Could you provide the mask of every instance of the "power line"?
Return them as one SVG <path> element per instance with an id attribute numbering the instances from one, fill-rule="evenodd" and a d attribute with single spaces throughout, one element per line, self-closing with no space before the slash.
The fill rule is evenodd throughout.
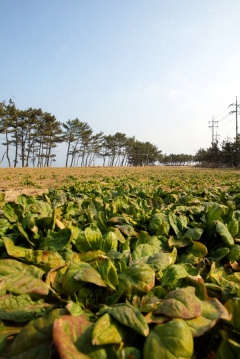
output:
<path id="1" fill-rule="evenodd" d="M 224 108 L 226 109 L 219 114 L 220 115 L 218 115 L 214 117 L 217 118 L 221 116 L 227 109 L 228 111 L 228 107 L 226 108 Z"/>
<path id="2" fill-rule="evenodd" d="M 229 113 L 222 118 L 223 119 L 218 120 L 218 122 L 221 122 L 225 120 L 233 114 Z"/>
<path id="3" fill-rule="evenodd" d="M 219 127 L 225 126 L 226 125 L 230 123 L 235 119 L 233 117 L 229 122 L 219 125 Z"/>

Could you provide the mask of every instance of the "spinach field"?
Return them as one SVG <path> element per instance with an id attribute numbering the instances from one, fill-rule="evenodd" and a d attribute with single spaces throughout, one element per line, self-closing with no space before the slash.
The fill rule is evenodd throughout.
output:
<path id="1" fill-rule="evenodd" d="M 15 201 L 6 201 L 2 192 L 0 199 L 0 357 L 12 359 L 88 359 L 160 359 L 213 359 L 240 358 L 240 171 L 190 169 L 189 170 L 148 168 L 139 170 L 124 169 L 107 176 L 103 171 L 86 178 L 78 177 L 76 173 L 67 175 L 47 192 L 37 196 L 19 195 Z"/>

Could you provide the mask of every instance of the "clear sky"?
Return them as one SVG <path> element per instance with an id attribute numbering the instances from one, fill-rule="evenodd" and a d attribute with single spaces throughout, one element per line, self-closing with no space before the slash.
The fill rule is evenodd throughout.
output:
<path id="1" fill-rule="evenodd" d="M 0 15 L 0 36 L 1 40 L 0 63 L 0 101 L 13 99 L 18 109 L 39 108 L 56 116 L 59 121 L 63 122 L 77 117 L 91 126 L 95 133 L 101 131 L 107 135 L 122 132 L 141 141 L 148 141 L 154 144 L 164 153 L 181 153 L 194 154 L 200 148 L 211 147 L 211 130 L 208 126 L 214 115 L 219 122 L 218 133 L 220 142 L 228 138 L 234 140 L 235 132 L 235 120 L 234 115 L 224 118 L 232 108 L 227 108 L 239 96 L 240 104 L 240 0 L 79 0 L 1 0 Z M 56 165 L 64 165 L 65 149 L 60 147 Z"/>

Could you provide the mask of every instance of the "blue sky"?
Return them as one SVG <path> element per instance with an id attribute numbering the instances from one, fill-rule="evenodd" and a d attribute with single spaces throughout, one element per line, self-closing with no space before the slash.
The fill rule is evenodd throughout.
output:
<path id="1" fill-rule="evenodd" d="M 34 107 L 49 112 L 62 122 L 78 117 L 82 121 L 87 122 L 95 132 L 103 131 L 106 135 L 122 132 L 141 141 L 149 141 L 157 146 L 164 153 L 184 153 L 193 154 L 200 148 L 208 148 L 211 144 L 211 131 L 208 127 L 213 115 L 219 122 L 218 133 L 220 142 L 228 138 L 234 140 L 235 132 L 235 122 L 234 115 L 224 118 L 232 108 L 228 108 L 238 95 L 240 104 L 240 32 L 240 0 L 234 0 L 105 0 L 1 0 L 0 23 L 1 50 L 0 55 L 0 101 L 13 99 L 19 109 Z M 61 146 L 58 151 L 56 166 L 64 165 L 65 147 Z"/>

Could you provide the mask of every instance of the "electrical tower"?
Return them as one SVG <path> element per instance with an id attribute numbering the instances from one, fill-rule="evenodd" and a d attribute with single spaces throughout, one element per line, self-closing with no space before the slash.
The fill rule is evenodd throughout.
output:
<path id="1" fill-rule="evenodd" d="M 218 142 L 217 139 L 218 135 L 216 134 L 215 133 L 214 129 L 219 127 L 217 125 L 218 121 L 214 121 L 214 117 L 213 115 L 212 121 L 210 121 L 208 122 L 212 124 L 207 127 L 212 128 L 212 144 L 213 146 L 214 142 Z"/>
<path id="2" fill-rule="evenodd" d="M 237 144 L 238 134 L 238 109 L 240 106 L 239 104 L 238 106 L 237 99 L 237 95 L 236 98 L 236 102 L 235 104 L 233 103 L 229 105 L 229 107 L 231 106 L 235 106 L 235 110 L 229 112 L 229 114 L 235 113 L 236 115 L 236 134 L 235 141 Z"/>

